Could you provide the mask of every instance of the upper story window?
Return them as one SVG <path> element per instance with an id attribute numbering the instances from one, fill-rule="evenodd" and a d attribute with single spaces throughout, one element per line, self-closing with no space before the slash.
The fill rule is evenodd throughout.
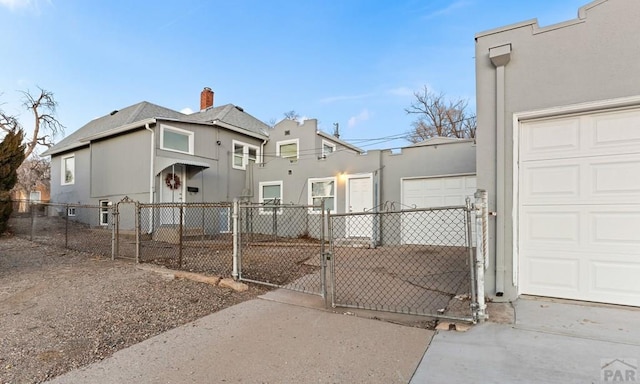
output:
<path id="1" fill-rule="evenodd" d="M 233 168 L 245 170 L 247 165 L 256 163 L 258 160 L 259 150 L 257 146 L 252 145 L 242 142 L 233 140 L 232 144 L 233 146 Z"/>
<path id="2" fill-rule="evenodd" d="M 276 144 L 276 157 L 288 158 L 292 162 L 297 162 L 299 155 L 299 139 L 291 139 L 293 140 L 278 141 Z"/>
<path id="3" fill-rule="evenodd" d="M 74 184 L 75 180 L 75 155 L 69 155 L 61 157 L 61 185 L 69 185 Z"/>
<path id="4" fill-rule="evenodd" d="M 336 213 L 336 180 L 335 176 L 330 178 L 313 178 L 308 180 L 308 204 L 313 205 L 312 212 L 319 213 L 321 209 L 325 211 L 329 209 L 332 213 Z M 324 198 L 324 206 L 321 205 Z"/>
<path id="5" fill-rule="evenodd" d="M 336 151 L 336 146 L 335 144 L 325 140 L 322 140 L 322 156 L 323 158 Z"/>
<path id="6" fill-rule="evenodd" d="M 177 128 L 161 125 L 161 134 L 160 145 L 161 149 L 185 153 L 189 154 L 193 154 L 194 138 L 194 134 L 193 132 Z"/>

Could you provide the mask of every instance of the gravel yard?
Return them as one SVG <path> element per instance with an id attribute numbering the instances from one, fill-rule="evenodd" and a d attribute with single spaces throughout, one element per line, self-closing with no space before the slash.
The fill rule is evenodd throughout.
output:
<path id="1" fill-rule="evenodd" d="M 181 279 L 170 280 L 156 273 L 139 269 L 132 262 L 114 261 L 100 256 L 30 242 L 16 237 L 1 236 L 0 241 L 0 341 L 0 383 L 35 383 L 42 382 L 68 371 L 108 357 L 115 352 L 165 331 L 246 300 L 254 298 L 267 290 L 263 287 L 252 285 L 248 291 L 242 292 Z"/>

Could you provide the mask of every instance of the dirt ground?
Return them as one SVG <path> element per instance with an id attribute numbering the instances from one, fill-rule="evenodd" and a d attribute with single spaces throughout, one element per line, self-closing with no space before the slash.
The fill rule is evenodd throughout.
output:
<path id="1" fill-rule="evenodd" d="M 139 269 L 131 262 L 110 259 L 90 253 L 80 252 L 30 242 L 21 238 L 2 236 L 0 240 L 0 339 L 0 383 L 39 383 L 76 368 L 104 359 L 115 352 L 165 331 L 264 293 L 266 288 L 252 285 L 248 291 L 240 293 L 227 289 L 186 280 L 169 280 L 159 274 Z"/>

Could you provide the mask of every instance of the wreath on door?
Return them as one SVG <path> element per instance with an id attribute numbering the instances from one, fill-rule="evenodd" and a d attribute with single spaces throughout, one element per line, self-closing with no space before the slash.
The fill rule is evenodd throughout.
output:
<path id="1" fill-rule="evenodd" d="M 180 188 L 181 184 L 181 183 L 180 179 L 178 175 L 173 173 L 168 173 L 165 178 L 165 183 L 169 189 L 176 190 Z"/>

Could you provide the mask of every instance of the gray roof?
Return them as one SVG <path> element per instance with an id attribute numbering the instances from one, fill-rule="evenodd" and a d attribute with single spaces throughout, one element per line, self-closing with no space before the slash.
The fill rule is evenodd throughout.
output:
<path id="1" fill-rule="evenodd" d="M 93 120 L 77 130 L 43 153 L 43 155 L 50 155 L 73 149 L 88 144 L 86 139 L 99 135 L 106 136 L 116 133 L 118 127 L 125 127 L 149 119 L 169 119 L 197 123 L 215 123 L 220 122 L 257 134 L 262 137 L 268 137 L 267 125 L 232 104 L 209 108 L 189 115 L 144 101 Z"/>
<path id="2" fill-rule="evenodd" d="M 264 137 L 268 137 L 268 132 L 269 126 L 260 120 L 245 112 L 243 109 L 232 104 L 228 104 L 216 107 L 211 107 L 201 111 L 188 115 L 186 119 L 201 122 L 210 122 L 221 121 L 227 124 L 250 131 Z"/>

